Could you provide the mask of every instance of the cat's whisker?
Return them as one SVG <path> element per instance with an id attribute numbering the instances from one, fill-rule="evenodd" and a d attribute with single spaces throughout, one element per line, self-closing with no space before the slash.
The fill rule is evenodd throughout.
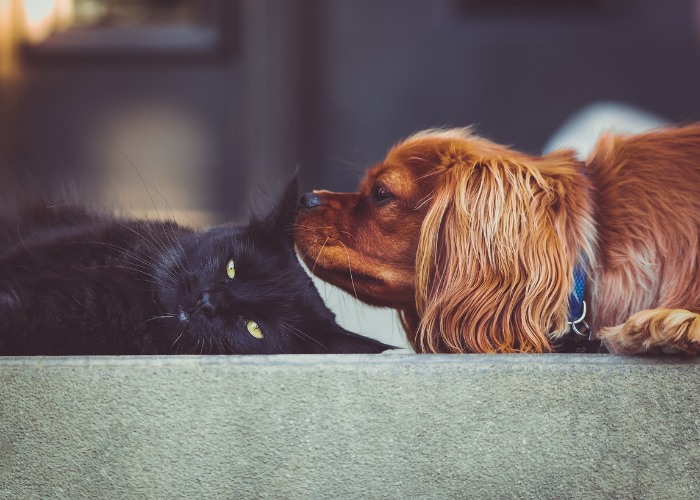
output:
<path id="1" fill-rule="evenodd" d="M 152 241 L 154 245 L 158 242 L 161 250 L 163 254 L 172 257 L 172 260 L 185 272 L 187 272 L 179 258 L 177 250 L 172 244 L 169 246 L 160 238 L 153 228 L 148 225 L 144 225 L 144 228 L 153 239 Z M 167 235 L 167 231 L 164 227 L 164 234 L 169 241 L 169 236 Z"/>
<path id="2" fill-rule="evenodd" d="M 179 249 L 183 251 L 182 255 L 188 263 L 188 268 L 191 272 L 191 264 L 190 264 L 181 242 L 176 238 L 175 239 L 176 233 L 175 228 L 173 223 L 176 219 L 175 218 L 174 212 L 171 206 L 161 190 L 157 175 L 156 175 L 154 170 L 152 170 L 153 175 L 156 185 L 155 187 L 151 185 L 156 191 L 168 209 L 170 213 L 171 218 L 167 221 L 170 227 L 173 236 L 174 242 L 169 238 L 166 230 L 165 232 L 166 236 L 170 242 L 173 251 L 177 251 L 176 244 Z"/>
<path id="3" fill-rule="evenodd" d="M 131 251 L 125 249 L 123 250 L 127 257 L 130 257 L 137 260 L 143 264 L 148 270 L 158 274 L 158 276 L 173 282 L 174 285 L 178 281 L 177 276 L 173 273 L 165 272 L 156 260 L 153 256 L 147 254 L 138 247 Z M 159 255 L 162 255 L 157 250 L 153 250 Z M 152 249 L 153 245 L 149 242 L 147 242 Z M 121 248 L 115 245 L 114 248 Z M 164 271 L 160 274 L 159 270 Z"/>
<path id="4" fill-rule="evenodd" d="M 158 255 L 168 250 L 166 248 L 158 247 L 155 242 L 149 239 L 147 235 L 142 234 L 135 229 L 121 222 L 117 221 L 115 222 L 121 226 L 135 234 L 143 241 L 149 245 Z"/>
<path id="5" fill-rule="evenodd" d="M 326 350 L 328 349 L 324 344 L 317 339 L 307 334 L 301 330 L 284 321 L 280 321 L 281 325 L 285 328 L 291 333 L 295 335 L 302 340 L 307 341 L 312 341 L 318 344 Z"/>
<path id="6" fill-rule="evenodd" d="M 104 245 L 110 248 L 116 249 L 122 252 L 127 256 L 137 261 L 135 262 L 124 259 L 115 258 L 115 261 L 135 267 L 140 269 L 154 279 L 164 284 L 167 283 L 172 287 L 176 286 L 178 282 L 177 275 L 170 273 L 159 273 L 156 264 L 140 258 L 139 256 L 120 246 L 101 242 L 95 242 L 95 243 Z"/>
<path id="7" fill-rule="evenodd" d="M 172 291 L 176 290 L 175 289 L 175 288 L 170 286 L 155 282 L 156 281 L 141 279 L 135 278 L 134 281 L 137 281 L 145 283 L 150 283 L 154 285 L 156 285 L 161 289 Z M 148 289 L 147 291 L 153 292 L 154 293 L 158 291 L 155 289 Z"/>
<path id="8" fill-rule="evenodd" d="M 152 321 L 158 319 L 169 318 L 173 318 L 177 316 L 170 314 L 165 315 L 153 316 L 152 318 L 148 319 L 141 323 L 144 323 Z"/>
<path id="9" fill-rule="evenodd" d="M 182 262 L 180 257 L 183 257 L 187 265 L 187 268 L 185 272 L 192 272 L 192 266 L 188 259 L 187 254 L 184 247 L 179 239 L 175 237 L 175 232 L 174 228 L 171 223 L 171 229 L 173 236 L 174 241 L 172 245 L 172 250 L 180 261 L 181 266 L 184 270 L 184 266 Z"/>
<path id="10" fill-rule="evenodd" d="M 143 241 L 147 245 L 147 249 L 149 249 L 156 255 L 160 255 L 168 250 L 156 244 L 158 243 L 147 233 L 143 233 L 140 231 L 141 225 L 135 227 L 127 226 L 124 224 L 120 224 L 124 227 L 128 229 L 138 237 L 139 241 Z M 134 246 L 133 252 L 145 259 L 152 260 L 153 256 L 148 253 L 140 246 Z M 148 226 L 143 224 L 143 229 L 148 230 Z"/>
<path id="11" fill-rule="evenodd" d="M 69 294 L 74 301 L 79 305 L 85 309 L 86 309 L 86 306 L 77 299 L 72 292 L 73 291 L 69 291 Z"/>
<path id="12" fill-rule="evenodd" d="M 133 260 L 127 260 L 123 258 L 113 258 L 114 261 L 119 262 L 124 264 L 128 264 L 149 273 L 153 271 L 153 267 L 145 264 L 143 264 L 138 261 L 134 262 Z M 109 255 L 104 257 L 110 257 Z M 155 275 L 152 276 L 155 277 Z"/>
<path id="13" fill-rule="evenodd" d="M 147 277 L 152 278 L 151 280 L 132 278 L 135 281 L 139 281 L 148 282 L 172 290 L 176 287 L 176 283 L 167 283 L 161 280 L 158 276 L 138 268 L 139 267 L 132 267 L 133 263 L 126 261 L 116 259 L 116 262 L 121 262 L 131 264 L 127 266 L 119 265 L 104 265 L 86 266 L 81 269 L 85 270 L 104 269 L 109 269 L 110 267 L 125 268 L 140 274 L 146 275 Z M 63 273 L 55 272 L 52 274 L 58 277 L 70 275 L 72 271 L 67 271 Z M 28 266 L 26 269 L 29 270 Z"/>
<path id="14" fill-rule="evenodd" d="M 195 354 L 196 352 L 196 350 L 199 344 L 199 338 L 195 338 L 194 341 L 194 343 L 190 343 L 190 347 L 188 349 L 188 353 L 191 354 Z"/>
<path id="15" fill-rule="evenodd" d="M 162 315 L 158 316 L 154 316 L 148 319 L 143 321 L 136 326 L 139 327 L 145 324 L 155 320 L 160 319 L 174 318 L 176 316 L 172 315 Z"/>
<path id="16" fill-rule="evenodd" d="M 224 352 L 228 354 L 236 354 L 234 349 L 228 341 L 228 339 L 224 336 L 225 337 L 220 337 L 220 342 L 221 340 L 223 347 L 224 345 Z"/>
<path id="17" fill-rule="evenodd" d="M 215 339 L 218 345 L 217 346 L 217 353 L 221 354 L 225 353 L 225 350 L 222 342 L 220 337 L 217 336 Z"/>
<path id="18" fill-rule="evenodd" d="M 172 349 L 182 337 L 185 332 L 185 329 L 182 330 L 182 331 L 172 344 L 170 347 L 170 349 Z"/>
<path id="19" fill-rule="evenodd" d="M 176 238 L 175 231 L 171 223 L 171 230 L 173 234 L 174 241 L 172 246 L 172 250 L 175 254 L 180 263 L 181 268 L 185 269 L 185 272 L 192 272 L 192 266 L 187 256 L 187 253 L 180 239 Z M 186 270 L 181 258 L 183 258 L 187 265 L 187 269 Z"/>
<path id="20" fill-rule="evenodd" d="M 156 272 L 153 265 L 141 260 L 138 260 L 136 256 L 128 254 L 126 250 L 122 251 L 133 259 L 137 260 L 137 262 L 123 258 L 119 258 L 106 255 L 103 257 L 112 257 L 115 262 L 128 265 L 138 269 L 142 272 L 159 281 L 166 279 L 174 286 L 177 282 L 175 278 L 167 275 L 163 276 L 159 276 Z M 102 267 L 110 267 L 106 265 Z"/>
<path id="21" fill-rule="evenodd" d="M 147 276 L 151 278 L 156 281 L 146 280 L 141 281 L 147 281 L 156 284 L 164 286 L 167 284 L 162 282 L 156 277 L 149 273 L 145 272 L 133 267 L 120 265 L 115 265 L 111 267 L 128 269 L 133 271 Z M 105 266 L 94 266 L 97 267 L 107 267 Z M 169 286 L 174 286 L 173 284 Z"/>
<path id="22" fill-rule="evenodd" d="M 160 241 L 162 246 L 164 247 L 164 253 L 171 257 L 180 268 L 187 274 L 187 269 L 185 269 L 184 265 L 180 257 L 180 251 L 176 247 L 170 238 L 166 227 L 163 227 L 163 232 L 165 236 L 169 243 L 169 246 L 165 244 L 155 232 L 152 228 L 147 227 L 147 228 L 152 236 Z M 181 245 L 180 243 L 180 249 L 184 250 Z M 171 222 L 171 230 L 175 231 L 173 230 Z M 184 251 L 182 253 L 184 256 Z"/>
<path id="23" fill-rule="evenodd" d="M 158 211 L 158 208 L 149 189 L 149 185 L 144 178 L 139 170 L 134 163 L 124 152 L 120 151 L 122 155 L 131 165 L 146 190 L 147 193 L 156 213 L 156 215 L 160 221 L 160 215 Z"/>
<path id="24" fill-rule="evenodd" d="M 187 257 L 186 253 L 182 244 L 175 236 L 175 231 L 173 227 L 171 221 L 170 228 L 173 235 L 173 239 L 172 241 L 168 235 L 168 231 L 166 227 L 163 228 L 165 236 L 170 244 L 170 250 L 177 261 L 181 269 L 186 273 L 191 271 L 192 267 Z M 187 269 L 182 260 L 183 256 L 187 265 Z"/>
<path id="25" fill-rule="evenodd" d="M 224 354 L 236 354 L 235 350 L 230 344 L 226 338 L 225 337 L 221 339 L 223 347 L 223 350 Z"/>
<path id="26" fill-rule="evenodd" d="M 170 248 L 165 243 L 158 235 L 155 231 L 150 224 L 141 223 L 140 226 L 145 232 L 143 236 L 144 239 L 151 238 L 151 242 L 162 252 L 167 252 Z"/>
<path id="27" fill-rule="evenodd" d="M 171 287 L 175 287 L 178 283 L 175 276 L 157 274 L 154 268 L 142 266 L 134 262 L 123 259 L 115 258 L 114 261 L 122 266 L 114 266 L 116 267 L 121 267 L 133 270 L 142 274 L 146 275 L 161 284 Z M 106 268 L 110 267 L 110 265 L 105 265 L 103 266 L 95 266 L 91 268 L 105 267 Z"/>
<path id="28" fill-rule="evenodd" d="M 137 266 L 136 268 L 130 268 L 134 264 L 128 261 L 119 260 L 115 261 L 121 264 L 126 264 L 120 267 L 129 268 L 146 275 L 155 280 L 153 282 L 173 291 L 177 287 L 178 283 L 174 277 L 167 275 L 162 276 L 155 274 L 149 270 L 138 270 L 141 269 Z"/>
<path id="29" fill-rule="evenodd" d="M 153 268 L 153 262 L 145 260 L 136 254 L 132 252 L 128 249 L 124 247 L 115 244 L 98 241 L 91 241 L 92 244 L 102 245 L 115 250 L 122 252 L 138 261 L 143 264 L 147 268 Z M 69 245 L 74 244 L 78 245 L 82 243 L 79 242 L 67 242 L 63 244 Z"/>
<path id="30" fill-rule="evenodd" d="M 140 221 L 139 227 L 146 232 L 142 233 L 131 227 L 121 224 L 124 227 L 130 230 L 138 236 L 153 250 L 160 255 L 172 255 L 171 253 L 172 249 L 168 247 L 151 227 L 144 221 Z M 147 259 L 152 257 L 143 254 Z"/>

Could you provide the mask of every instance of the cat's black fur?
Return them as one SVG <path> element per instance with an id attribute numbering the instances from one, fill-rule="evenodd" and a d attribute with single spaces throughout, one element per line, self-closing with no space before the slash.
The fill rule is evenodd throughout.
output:
<path id="1" fill-rule="evenodd" d="M 291 183 L 278 206 L 267 216 L 251 220 L 248 226 L 224 225 L 200 233 L 172 223 L 92 214 L 80 206 L 36 206 L 10 216 L 0 216 L 0 355 L 171 354 L 378 353 L 391 347 L 340 328 L 296 258 L 289 229 L 294 219 L 298 195 L 296 180 Z M 249 321 L 256 322 L 263 336 L 260 340 L 248 332 Z M 226 275 L 229 259 L 235 262 L 235 277 Z"/>

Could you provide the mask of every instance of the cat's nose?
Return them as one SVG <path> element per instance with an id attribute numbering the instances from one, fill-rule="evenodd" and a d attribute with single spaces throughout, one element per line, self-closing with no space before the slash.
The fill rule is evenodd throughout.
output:
<path id="1" fill-rule="evenodd" d="M 303 194 L 299 202 L 300 207 L 309 209 L 317 207 L 321 205 L 322 201 L 320 197 L 315 193 L 311 192 L 308 192 Z"/>
<path id="2" fill-rule="evenodd" d="M 198 301 L 193 308 L 191 312 L 193 314 L 198 312 L 203 314 L 208 317 L 212 317 L 214 313 L 214 307 L 210 300 L 210 296 L 208 292 L 203 292 L 200 296 Z"/>

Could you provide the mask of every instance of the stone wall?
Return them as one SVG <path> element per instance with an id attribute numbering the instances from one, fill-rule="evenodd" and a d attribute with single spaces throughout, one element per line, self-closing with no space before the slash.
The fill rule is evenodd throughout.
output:
<path id="1" fill-rule="evenodd" d="M 174 357 L 0 358 L 0 498 L 635 498 L 700 498 L 700 360 L 689 358 L 643 358 L 606 355 L 389 355 Z"/>

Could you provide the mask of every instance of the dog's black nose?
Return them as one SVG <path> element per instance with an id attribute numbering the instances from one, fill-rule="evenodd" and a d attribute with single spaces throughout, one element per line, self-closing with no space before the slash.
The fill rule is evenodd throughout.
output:
<path id="1" fill-rule="evenodd" d="M 312 192 L 308 192 L 303 194 L 299 202 L 300 207 L 306 208 L 308 209 L 320 206 L 322 204 L 321 199 L 318 195 Z"/>

